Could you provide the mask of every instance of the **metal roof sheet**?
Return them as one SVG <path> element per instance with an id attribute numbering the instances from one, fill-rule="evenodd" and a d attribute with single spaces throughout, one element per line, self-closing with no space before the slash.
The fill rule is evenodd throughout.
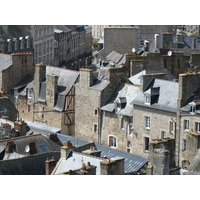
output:
<path id="1" fill-rule="evenodd" d="M 148 161 L 148 159 L 144 158 L 144 157 L 129 153 L 119 150 L 108 147 L 103 146 L 98 144 L 95 144 L 97 150 L 101 151 L 101 156 L 108 156 L 106 157 L 111 158 L 120 157 L 125 158 L 124 168 L 125 173 L 135 172 L 141 169 Z M 70 136 L 66 136 L 61 134 L 57 134 L 58 136 L 58 137 L 63 144 L 68 140 L 72 143 L 73 146 L 77 147 L 88 144 L 89 142 L 74 138 Z"/>

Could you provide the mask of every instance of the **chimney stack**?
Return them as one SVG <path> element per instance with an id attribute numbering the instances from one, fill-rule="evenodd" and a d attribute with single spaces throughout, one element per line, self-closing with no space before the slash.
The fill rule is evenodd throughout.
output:
<path id="1" fill-rule="evenodd" d="M 30 129 L 27 124 L 28 123 L 26 123 L 22 120 L 17 120 L 19 121 L 15 121 L 14 124 L 14 129 L 19 133 L 19 137 L 20 136 L 26 135 L 26 134 Z"/>
<path id="2" fill-rule="evenodd" d="M 57 162 L 56 161 L 54 157 L 52 157 L 52 159 L 47 158 L 46 162 L 45 160 L 46 168 L 46 175 L 50 175 L 55 167 Z"/>
<path id="3" fill-rule="evenodd" d="M 72 144 L 69 140 L 63 144 L 65 145 L 61 147 L 61 158 L 67 158 L 68 154 L 70 151 L 71 150 L 72 150 L 76 147 L 72 146 Z"/>
<path id="4" fill-rule="evenodd" d="M 16 144 L 12 141 L 8 142 L 7 141 L 6 152 L 7 153 L 14 153 L 12 152 L 16 151 Z"/>
<path id="5" fill-rule="evenodd" d="M 87 67 L 88 68 L 80 68 L 80 87 L 87 88 L 92 86 L 93 84 L 93 70 Z"/>

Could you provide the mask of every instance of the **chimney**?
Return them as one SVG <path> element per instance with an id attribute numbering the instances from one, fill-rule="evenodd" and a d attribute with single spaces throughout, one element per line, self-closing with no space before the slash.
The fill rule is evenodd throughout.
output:
<path id="1" fill-rule="evenodd" d="M 10 136 L 11 130 L 11 125 L 7 123 L 1 123 L 0 130 L 0 139 L 3 139 Z"/>
<path id="2" fill-rule="evenodd" d="M 12 141 L 8 142 L 7 141 L 6 149 L 6 153 L 14 153 L 12 152 L 16 151 L 16 144 Z"/>
<path id="3" fill-rule="evenodd" d="M 35 144 L 35 142 L 29 142 L 28 146 L 30 147 L 30 152 L 29 150 L 30 155 L 35 154 L 37 154 L 37 150 Z"/>
<path id="4" fill-rule="evenodd" d="M 54 75 L 48 75 L 50 74 L 46 75 L 46 100 L 47 104 L 50 109 L 53 109 L 55 105 L 55 99 L 57 98 L 55 98 L 57 91 L 57 89 L 58 77 Z"/>
<path id="5" fill-rule="evenodd" d="M 149 74 L 141 75 L 140 78 L 140 87 L 141 91 L 145 91 L 145 90 L 149 84 L 154 78 L 165 79 L 166 74 L 164 73 L 158 73 L 156 74 Z"/>
<path id="6" fill-rule="evenodd" d="M 93 70 L 89 68 L 80 68 L 80 87 L 87 88 L 92 86 L 93 84 Z"/>
<path id="7" fill-rule="evenodd" d="M 95 150 L 93 146 L 91 146 L 90 149 L 83 151 L 81 152 L 84 154 L 85 154 L 97 157 L 101 157 L 101 151 Z"/>
<path id="8" fill-rule="evenodd" d="M 26 135 L 26 134 L 30 129 L 27 124 L 28 123 L 26 123 L 22 120 L 17 120 L 19 121 L 15 121 L 14 124 L 14 129 L 18 132 L 20 136 Z"/>
<path id="9" fill-rule="evenodd" d="M 46 65 L 43 63 L 39 63 L 41 64 L 36 64 L 34 77 L 33 90 L 34 88 L 35 101 L 37 101 L 39 97 L 40 87 L 42 81 L 43 83 L 46 79 Z"/>
<path id="10" fill-rule="evenodd" d="M 46 162 L 45 160 L 46 170 L 46 175 L 50 175 L 55 167 L 57 162 L 56 161 L 54 157 L 52 157 L 52 159 L 47 158 Z"/>
<path id="11" fill-rule="evenodd" d="M 59 157 L 63 158 L 67 158 L 68 154 L 70 151 L 71 150 L 72 150 L 76 147 L 72 146 L 72 144 L 69 140 L 63 144 L 65 145 L 61 147 L 61 156 Z"/>
<path id="12" fill-rule="evenodd" d="M 103 175 L 124 175 L 124 158 L 113 158 L 111 159 L 107 158 L 102 161 L 101 160 L 100 167 L 100 172 L 101 170 L 100 174 Z"/>

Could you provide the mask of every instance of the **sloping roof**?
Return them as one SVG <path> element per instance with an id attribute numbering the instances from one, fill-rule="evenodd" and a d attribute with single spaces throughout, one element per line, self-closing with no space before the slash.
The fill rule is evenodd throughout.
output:
<path id="1" fill-rule="evenodd" d="M 120 157 L 125 158 L 124 169 L 125 173 L 129 173 L 138 171 L 139 170 L 146 164 L 147 164 L 148 160 L 145 158 L 144 157 L 129 153 L 119 150 L 108 147 L 103 146 L 98 144 L 95 144 L 96 149 L 99 151 L 101 151 L 101 156 L 108 156 L 106 157 L 111 158 Z M 78 147 L 89 143 L 89 142 L 77 139 L 70 136 L 66 136 L 61 134 L 57 134 L 58 136 L 58 137 L 63 144 L 68 140 L 71 142 L 74 147 Z"/>
<path id="2" fill-rule="evenodd" d="M 135 85 L 140 85 L 140 79 L 141 75 L 150 74 L 161 73 L 165 73 L 166 75 L 167 80 L 171 80 L 176 79 L 167 69 L 160 69 L 158 70 L 144 70 L 129 78 L 130 82 L 134 84 Z"/>
<path id="3" fill-rule="evenodd" d="M 101 107 L 101 111 L 102 110 L 110 112 L 113 112 L 116 106 L 115 104 L 121 100 L 118 99 L 126 97 L 126 106 L 115 113 L 122 115 L 131 116 L 133 115 L 133 105 L 131 105 L 131 103 L 134 99 L 139 93 L 140 92 L 140 88 L 138 86 L 127 84 L 120 84 L 116 89 L 113 95 L 112 96 L 105 105 Z"/>
<path id="4" fill-rule="evenodd" d="M 13 64 L 12 60 L 12 56 L 10 55 L 4 54 L 0 54 L 0 70 L 2 70 L 6 69 L 12 65 Z"/>
<path id="5" fill-rule="evenodd" d="M 35 146 L 37 150 L 37 153 L 41 153 L 53 151 L 58 151 L 60 150 L 60 146 L 49 139 L 43 135 L 39 134 L 33 134 L 35 135 L 23 136 L 0 141 L 1 146 L 2 145 L 6 145 L 8 141 L 9 143 L 10 141 L 14 142 L 16 145 L 16 153 L 23 155 L 29 155 L 29 153 L 26 153 L 25 150 L 26 145 L 27 145 L 31 142 L 35 142 Z"/>
<path id="6" fill-rule="evenodd" d="M 36 155 L 33 155 L 16 159 L 15 159 L 0 161 L 0 175 L 45 175 L 45 160 L 46 162 L 47 158 L 51 158 L 54 157 L 56 161 L 58 161 L 60 157 L 60 151 L 58 152 L 49 152 Z"/>
<path id="7" fill-rule="evenodd" d="M 117 63 L 123 58 L 123 54 L 121 54 L 115 51 L 112 51 L 106 58 L 106 60 L 112 61 L 113 63 L 117 62 Z"/>
<path id="8" fill-rule="evenodd" d="M 178 82 L 171 81 L 167 80 L 157 79 L 153 79 L 151 83 L 152 83 L 152 86 L 144 93 L 142 92 L 139 94 L 138 95 L 132 103 L 134 104 L 132 105 L 138 105 L 146 107 L 153 108 L 161 110 L 163 110 L 171 112 L 177 112 L 177 108 L 178 90 Z M 155 88 L 158 87 L 160 88 L 158 102 L 150 105 L 145 104 L 144 102 L 145 95 L 143 94 L 148 93 L 150 93 L 151 88 Z"/>
<path id="9" fill-rule="evenodd" d="M 96 166 L 96 175 L 100 175 L 100 162 L 103 161 L 103 158 L 98 157 L 94 156 L 89 156 L 81 153 L 75 152 L 71 152 L 71 156 L 70 156 L 66 159 L 67 158 L 62 158 L 60 159 L 56 169 L 55 170 L 53 174 L 58 174 L 66 172 L 70 170 L 74 170 L 78 169 L 82 167 L 82 163 L 85 163 L 90 162 L 90 164 Z"/>

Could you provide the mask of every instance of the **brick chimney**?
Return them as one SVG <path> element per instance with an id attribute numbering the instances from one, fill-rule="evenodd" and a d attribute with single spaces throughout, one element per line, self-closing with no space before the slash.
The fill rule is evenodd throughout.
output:
<path id="1" fill-rule="evenodd" d="M 46 175 L 50 175 L 55 167 L 57 162 L 53 156 L 52 159 L 47 158 L 46 162 L 45 160 L 46 169 L 45 172 L 46 170 Z"/>
<path id="2" fill-rule="evenodd" d="M 64 144 L 61 148 L 61 158 L 67 158 L 67 156 L 70 150 L 72 150 L 76 147 L 72 146 L 72 144 L 68 139 L 68 141 L 64 143 Z"/>
<path id="3" fill-rule="evenodd" d="M 102 161 L 101 160 L 100 167 L 100 172 L 101 170 L 100 174 L 103 175 L 124 175 L 124 158 L 113 158 L 111 159 L 107 158 Z"/>

